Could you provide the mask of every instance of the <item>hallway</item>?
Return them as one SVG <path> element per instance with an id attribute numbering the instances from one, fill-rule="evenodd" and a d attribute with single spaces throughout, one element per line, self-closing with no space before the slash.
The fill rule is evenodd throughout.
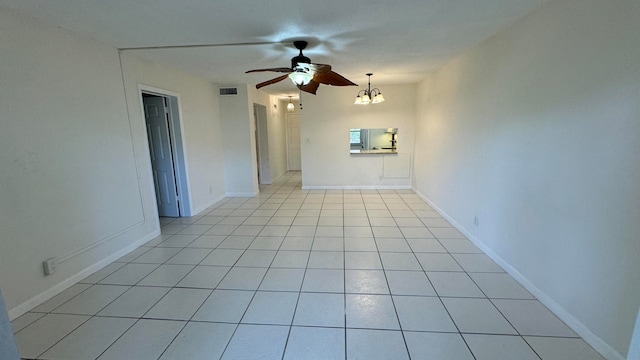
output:
<path id="1" fill-rule="evenodd" d="M 408 190 L 301 190 L 301 172 L 288 172 L 254 198 L 227 198 L 194 218 L 161 218 L 162 235 L 108 266 L 12 322 L 21 356 L 30 359 L 407 359 L 541 359 L 586 360 L 603 358 L 412 191 Z"/>

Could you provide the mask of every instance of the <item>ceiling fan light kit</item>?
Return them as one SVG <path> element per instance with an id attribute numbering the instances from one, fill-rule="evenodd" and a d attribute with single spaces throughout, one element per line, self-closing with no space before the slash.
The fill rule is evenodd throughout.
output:
<path id="1" fill-rule="evenodd" d="M 291 67 L 258 69 L 246 71 L 246 73 L 259 72 L 277 72 L 286 74 L 256 85 L 256 89 L 269 85 L 274 84 L 288 78 L 297 86 L 299 90 L 310 93 L 315 95 L 320 84 L 339 86 L 356 86 L 358 85 L 345 78 L 341 75 L 331 70 L 331 66 L 326 64 L 315 64 L 307 57 L 303 55 L 302 51 L 306 48 L 308 43 L 305 41 L 294 41 L 294 46 L 299 50 L 299 54 L 291 59 Z"/>
<path id="2" fill-rule="evenodd" d="M 358 92 L 357 96 L 355 100 L 354 104 L 359 105 L 365 105 L 370 103 L 375 104 L 380 103 L 385 101 L 384 97 L 381 92 L 378 88 L 371 89 L 370 78 L 373 74 L 371 73 L 367 73 L 368 79 L 368 87 Z"/>
<path id="3" fill-rule="evenodd" d="M 313 75 L 306 71 L 298 69 L 290 74 L 288 76 L 296 86 L 301 86 L 308 85 L 311 80 L 313 79 Z"/>

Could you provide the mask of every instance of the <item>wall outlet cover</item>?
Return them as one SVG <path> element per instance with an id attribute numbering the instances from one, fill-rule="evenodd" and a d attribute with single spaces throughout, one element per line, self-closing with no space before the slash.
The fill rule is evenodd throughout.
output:
<path id="1" fill-rule="evenodd" d="M 57 260 L 54 258 L 49 258 L 43 262 L 44 274 L 47 275 L 51 275 L 55 273 L 57 266 Z"/>

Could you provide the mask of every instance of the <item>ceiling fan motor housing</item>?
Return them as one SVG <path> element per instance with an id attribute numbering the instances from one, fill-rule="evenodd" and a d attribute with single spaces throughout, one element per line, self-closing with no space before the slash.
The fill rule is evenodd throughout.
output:
<path id="1" fill-rule="evenodd" d="M 297 67 L 299 63 L 303 63 L 310 64 L 311 62 L 310 58 L 307 57 L 302 54 L 302 50 L 303 50 L 307 47 L 308 43 L 305 41 L 300 40 L 298 41 L 294 41 L 294 45 L 299 51 L 299 55 L 292 58 L 291 61 L 291 69 L 295 70 Z"/>
<path id="2" fill-rule="evenodd" d="M 295 70 L 298 66 L 298 64 L 310 64 L 312 60 L 307 57 L 302 55 L 298 55 L 291 58 L 291 69 Z"/>
<path id="3" fill-rule="evenodd" d="M 310 57 L 309 59 L 308 57 L 301 55 L 300 55 L 293 57 L 291 60 L 291 69 L 295 70 L 298 66 L 299 63 L 304 63 L 308 64 L 311 63 Z"/>

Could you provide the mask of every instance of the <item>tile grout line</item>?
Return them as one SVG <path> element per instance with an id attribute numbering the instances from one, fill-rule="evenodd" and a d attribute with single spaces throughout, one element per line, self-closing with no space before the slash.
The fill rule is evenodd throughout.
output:
<path id="1" fill-rule="evenodd" d="M 254 238 L 245 246 L 241 248 L 242 252 L 217 283 L 214 288 L 186 287 L 177 285 L 182 281 L 199 266 L 207 266 L 218 267 L 222 265 L 202 265 L 203 261 L 217 249 L 225 249 L 218 247 L 233 235 L 228 235 L 213 248 L 206 247 L 202 248 L 191 248 L 190 245 L 205 234 L 160 234 L 169 236 L 151 247 L 143 246 L 149 248 L 145 252 L 137 255 L 119 267 L 98 279 L 88 283 L 76 283 L 89 286 L 54 307 L 45 313 L 30 311 L 41 316 L 21 328 L 16 334 L 29 327 L 47 315 L 80 315 L 78 314 L 53 313 L 58 309 L 97 285 L 106 286 L 128 286 L 126 290 L 96 312 L 70 331 L 62 338 L 49 347 L 39 356 L 43 355 L 88 322 L 95 318 L 118 318 L 133 319 L 132 324 L 119 335 L 100 355 L 101 356 L 134 327 L 141 320 L 159 320 L 184 322 L 183 326 L 167 344 L 159 357 L 164 355 L 189 323 L 219 323 L 234 324 L 235 328 L 226 344 L 222 350 L 221 357 L 225 354 L 243 319 L 259 291 L 268 292 L 280 292 L 297 293 L 297 297 L 288 331 L 282 352 L 283 360 L 290 342 L 296 314 L 303 293 L 327 293 L 322 291 L 303 291 L 304 283 L 308 273 L 311 256 L 314 251 L 321 252 L 335 251 L 328 248 L 321 250 L 313 250 L 316 243 L 318 233 L 320 226 L 333 226 L 330 222 L 320 225 L 320 220 L 323 215 L 324 206 L 331 204 L 326 210 L 333 210 L 335 205 L 333 197 L 340 194 L 342 201 L 342 238 L 342 275 L 343 285 L 342 290 L 344 327 L 301 325 L 301 327 L 343 329 L 344 333 L 344 343 L 345 359 L 349 358 L 346 353 L 349 349 L 347 332 L 348 328 L 347 319 L 347 295 L 352 294 L 347 292 L 347 267 L 346 260 L 348 255 L 345 229 L 347 217 L 345 203 L 347 194 L 344 190 L 330 191 L 310 191 L 296 190 L 300 183 L 299 179 L 295 183 L 288 181 L 296 176 L 291 176 L 286 180 L 277 182 L 266 187 L 261 197 L 260 196 L 242 200 L 238 198 L 227 198 L 207 208 L 207 213 L 203 215 L 189 219 L 174 219 L 170 221 L 160 221 L 161 226 L 178 226 L 182 228 L 171 227 L 172 232 L 188 231 L 188 227 L 194 225 L 210 225 L 209 230 L 226 218 L 230 221 L 241 221 L 236 219 L 241 217 L 242 213 L 231 215 L 235 210 L 252 211 L 250 215 L 245 217 L 240 224 L 230 224 L 235 226 L 234 231 L 251 219 L 259 208 L 264 205 L 268 208 L 278 205 L 269 217 L 270 220 L 277 216 L 279 210 L 293 210 L 292 207 L 299 206 L 293 218 L 279 244 L 278 248 L 274 250 L 275 253 L 255 290 L 248 290 L 253 292 L 250 300 L 238 322 L 199 321 L 193 320 L 195 315 L 211 297 L 221 283 L 228 275 L 232 269 L 251 268 L 266 268 L 263 266 L 252 266 L 256 264 L 237 265 L 241 258 L 250 251 L 252 246 L 260 235 L 249 235 Z M 405 217 L 404 210 L 397 200 L 401 199 L 401 204 L 408 206 L 410 210 L 429 232 L 438 226 L 428 227 L 424 219 L 420 217 L 418 211 L 425 211 L 424 216 L 428 210 L 420 210 L 424 208 L 414 203 L 411 197 L 403 192 L 394 191 L 393 194 L 386 191 L 375 190 L 376 197 L 365 196 L 374 211 L 380 205 L 376 199 L 381 200 L 394 222 L 396 227 L 401 231 L 403 240 L 407 245 L 410 251 L 381 251 L 379 242 L 380 238 L 373 235 L 373 226 L 368 212 L 364 194 L 358 190 L 359 197 L 362 201 L 368 225 L 372 232 L 372 238 L 385 279 L 386 284 L 400 329 L 399 330 L 402 336 L 407 354 L 411 358 L 410 348 L 404 332 L 429 333 L 451 333 L 446 331 L 413 331 L 403 329 L 388 276 L 387 271 L 414 271 L 410 270 L 394 270 L 397 266 L 390 263 L 391 268 L 387 269 L 382 260 L 384 253 L 401 254 L 411 254 L 420 267 L 420 272 L 426 276 L 428 282 L 434 291 L 435 296 L 427 295 L 397 295 L 406 296 L 432 298 L 437 298 L 447 313 L 449 318 L 453 323 L 457 332 L 450 332 L 461 337 L 467 349 L 475 359 L 475 355 L 472 351 L 463 334 L 485 335 L 490 336 L 496 335 L 516 337 L 527 343 L 527 348 L 539 357 L 538 354 L 520 332 L 497 306 L 494 300 L 523 300 L 525 299 L 507 297 L 501 298 L 490 298 L 487 293 L 471 275 L 476 273 L 481 274 L 492 274 L 497 272 L 491 271 L 468 271 L 460 265 L 460 261 L 453 255 L 464 254 L 484 254 L 480 252 L 462 252 L 454 251 L 457 247 L 453 249 L 444 246 L 443 240 L 433 234 L 433 238 L 445 251 L 461 269 L 461 271 L 433 271 L 439 273 L 462 273 L 466 275 L 465 279 L 470 279 L 472 284 L 478 288 L 483 296 L 445 296 L 436 289 L 424 266 L 419 260 L 417 255 L 423 252 L 416 252 L 414 247 L 408 240 L 402 228 L 407 227 L 411 228 L 416 226 L 405 225 L 413 222 L 405 219 L 399 223 L 398 219 Z M 302 274 L 302 280 L 298 290 L 259 290 L 264 283 L 269 272 L 274 269 L 301 269 L 297 267 L 273 267 L 277 256 L 281 252 L 288 233 L 292 228 L 296 218 L 304 206 L 305 201 L 311 194 L 317 201 L 317 195 L 322 194 L 322 200 L 319 204 L 318 214 L 315 227 L 314 234 L 311 238 L 311 245 L 306 258 L 306 265 Z M 485 299 L 490 301 L 492 307 L 496 309 L 502 318 L 515 330 L 515 334 L 501 334 L 489 332 L 461 332 L 457 324 L 453 319 L 449 310 L 444 304 L 443 299 L 456 299 Z M 144 318 L 144 316 L 174 289 L 197 289 L 211 291 L 187 320 Z M 100 316 L 99 313 L 112 304 L 120 299 L 135 287 L 168 288 L 169 290 L 161 297 L 140 317 L 112 316 Z M 178 252 L 168 257 L 161 263 L 152 263 L 148 265 L 156 265 L 152 270 L 132 285 L 103 283 L 101 282 L 127 265 L 134 264 L 142 264 L 133 261 L 143 256 L 153 248 L 171 249 L 178 248 Z M 166 265 L 187 265 L 193 267 L 172 286 L 156 285 L 142 285 L 141 282 L 150 277 L 152 273 Z M 196 264 L 168 264 L 186 249 L 199 249 L 205 252 L 209 249 L 208 253 Z M 162 243 L 177 235 L 192 235 L 197 236 L 187 244 L 180 247 L 162 247 Z M 222 216 L 214 215 L 221 218 L 214 225 L 195 223 L 217 210 L 223 210 L 226 214 Z M 534 337 L 568 339 L 582 339 L 578 336 L 576 337 L 532 335 Z M 352 329 L 380 330 L 390 330 L 364 327 Z M 416 237 L 420 232 L 415 231 L 408 235 Z M 309 204 L 311 209 L 315 208 L 315 202 Z M 333 230 L 322 229 L 333 234 Z M 263 230 L 268 224 L 260 225 Z M 349 197 L 353 196 L 353 192 L 348 192 Z M 365 295 L 368 293 L 354 293 L 353 294 Z M 272 325 L 257 323 L 253 325 Z M 443 252 L 425 252 L 434 254 Z M 280 216 L 292 213 L 289 211 Z M 213 219 L 204 221 L 217 221 Z M 538 300 L 534 298 L 525 300 Z M 391 212 L 395 209 L 399 212 Z M 406 224 L 400 227 L 400 223 Z M 189 231 L 195 231 L 195 227 Z M 395 257 L 385 258 L 389 260 Z M 453 241 L 453 245 L 458 245 Z M 253 250 L 263 250 L 257 248 Z M 359 252 L 361 250 L 353 250 Z M 118 263 L 117 259 L 114 263 Z"/>
<path id="2" fill-rule="evenodd" d="M 381 264 L 382 270 L 389 293 L 390 298 L 392 303 L 400 331 L 408 358 L 411 360 L 411 355 L 404 331 L 400 319 L 395 301 L 387 275 L 387 274 L 377 242 L 374 235 L 374 243 L 375 243 L 379 259 Z M 389 211 L 387 204 L 385 200 L 385 205 Z M 403 233 L 403 238 L 406 242 L 406 239 Z M 394 221 L 395 223 L 395 219 L 393 217 Z"/>
<path id="3" fill-rule="evenodd" d="M 344 359 L 347 360 L 348 358 L 348 345 L 347 322 L 347 293 L 346 288 L 347 284 L 346 273 L 346 238 L 344 235 L 344 203 L 343 204 L 343 267 L 342 271 L 343 275 L 343 309 L 344 331 Z M 344 201 L 344 196 L 342 200 Z"/>
<path id="4" fill-rule="evenodd" d="M 291 335 L 296 314 L 302 292 L 302 289 L 306 275 L 307 270 L 311 255 L 311 249 L 313 248 L 313 244 L 315 240 L 315 236 L 314 236 L 311 243 L 311 246 L 304 270 L 302 280 L 300 284 L 299 290 L 297 293 L 297 297 L 289 328 L 282 353 L 281 359 L 284 360 Z M 282 243 L 284 243 L 284 238 L 280 245 L 279 249 L 282 247 Z M 306 200 L 306 195 L 305 198 Z"/>
<path id="5" fill-rule="evenodd" d="M 209 294 L 193 313 L 187 321 L 186 319 L 184 326 L 176 334 L 171 341 L 167 344 L 165 348 L 162 352 L 158 357 L 159 360 L 166 352 L 171 346 L 176 339 L 188 325 L 192 320 L 195 315 L 212 295 L 215 290 L 215 288 L 210 291 Z M 194 265 L 193 269 L 183 276 L 159 301 L 154 305 L 144 314 L 146 314 L 165 297 L 172 290 L 180 287 L 176 286 L 182 281 L 199 265 L 203 262 L 205 258 L 211 254 L 217 247 L 210 250 L 206 256 L 202 258 L 198 264 Z M 225 278 L 233 267 L 232 265 L 220 280 L 216 286 Z M 204 234 L 204 232 L 191 242 L 182 248 L 185 249 L 198 238 Z M 237 262 L 240 257 L 235 261 Z M 177 256 L 177 254 L 173 256 Z M 171 257 L 168 261 L 173 257 Z M 212 228 L 213 226 L 209 227 Z"/>
<path id="6" fill-rule="evenodd" d="M 247 312 L 257 293 L 268 272 L 269 268 L 267 268 L 259 284 L 257 285 L 255 290 L 252 290 L 253 294 L 246 307 L 236 326 L 222 352 L 221 353 L 220 358 L 221 360 L 228 349 L 233 339 L 239 328 L 242 323 L 242 319 L 246 316 Z M 247 246 L 242 255 L 240 255 L 234 264 L 230 267 L 229 273 L 233 269 L 242 256 L 246 253 L 251 245 L 256 238 L 249 244 Z M 275 260 L 275 256 L 271 261 L 271 264 Z M 271 195 L 267 197 L 267 199 L 271 197 Z M 224 277 L 220 282 L 224 281 Z M 261 203 L 264 204 L 264 202 Z"/>
<path id="7" fill-rule="evenodd" d="M 440 303 L 445 310 L 448 316 L 450 321 L 452 322 L 456 329 L 458 334 L 464 343 L 474 360 L 477 359 L 471 348 L 466 340 L 462 334 L 458 325 L 453 318 L 449 310 L 445 305 L 438 291 L 434 285 L 432 281 L 427 274 L 427 272 L 424 268 L 423 264 L 419 260 L 419 259 L 415 253 L 412 248 L 412 253 L 414 257 L 418 263 L 429 283 L 433 289 Z M 447 251 L 447 254 L 451 255 L 448 251 L 436 237 L 436 241 Z"/>

